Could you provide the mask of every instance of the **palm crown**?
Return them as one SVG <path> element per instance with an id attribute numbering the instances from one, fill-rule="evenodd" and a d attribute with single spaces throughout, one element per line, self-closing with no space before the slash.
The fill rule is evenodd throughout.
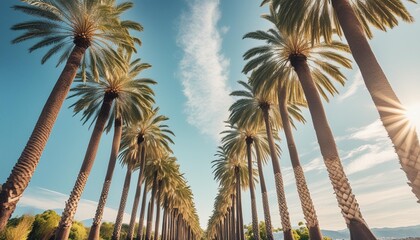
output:
<path id="1" fill-rule="evenodd" d="M 255 148 L 258 148 L 262 158 L 261 160 L 266 161 L 269 155 L 269 148 L 267 136 L 265 129 L 262 125 L 256 125 L 251 125 L 243 126 L 239 127 L 235 125 L 228 125 L 229 129 L 222 132 L 223 135 L 222 142 L 230 154 L 237 154 L 240 156 L 245 156 L 247 141 L 252 139 Z M 276 144 L 275 146 L 276 154 L 279 155 L 280 153 L 280 147 Z M 274 137 L 279 140 L 277 133 Z M 253 174 L 254 176 L 258 176 L 258 174 Z"/>
<path id="2" fill-rule="evenodd" d="M 245 126 L 250 124 L 263 125 L 264 123 L 262 108 L 267 106 L 271 111 L 270 120 L 274 129 L 280 129 L 282 126 L 280 113 L 277 107 L 278 103 L 277 93 L 274 89 L 267 91 L 258 91 L 256 87 L 253 87 L 249 84 L 242 81 L 237 81 L 242 87 L 243 85 L 244 90 L 236 90 L 231 93 L 232 96 L 241 97 L 232 104 L 229 110 L 230 112 L 229 121 L 240 126 Z M 302 115 L 298 104 L 292 102 L 288 105 L 288 109 L 291 115 L 290 121 L 293 125 L 293 121 L 292 117 L 298 121 L 305 122 L 305 120 Z M 250 81 L 253 81 L 251 75 Z"/>
<path id="3" fill-rule="evenodd" d="M 158 115 L 159 108 L 154 109 L 146 112 L 135 122 L 130 125 L 123 128 L 123 137 L 121 141 L 121 145 L 122 153 L 126 151 L 130 151 L 134 150 L 135 153 L 140 153 L 138 147 L 138 142 L 144 142 L 146 149 L 147 155 L 159 156 L 163 152 L 167 152 L 172 153 L 172 150 L 170 148 L 169 143 L 174 143 L 170 135 L 174 136 L 174 134 L 168 127 L 164 122 L 170 119 L 163 115 Z"/>
<path id="4" fill-rule="evenodd" d="M 328 43 L 332 38 L 332 34 L 337 33 L 340 37 L 342 34 L 341 26 L 330 0 L 322 0 L 318 1 L 306 0 L 263 0 L 262 5 L 267 3 L 272 2 L 273 6 L 277 9 L 280 16 L 279 21 L 282 25 L 289 33 L 294 32 L 297 28 L 301 27 L 306 35 L 317 41 L 323 37 Z M 398 18 L 410 23 L 414 20 L 405 7 L 401 0 L 388 0 L 384 1 L 370 0 L 354 0 L 348 2 L 354 11 L 367 37 L 372 38 L 373 36 L 370 25 L 385 32 L 387 28 L 392 28 L 398 25 Z M 408 0 L 409 2 L 416 3 L 416 0 Z"/>
<path id="5" fill-rule="evenodd" d="M 28 50 L 31 52 L 40 48 L 49 47 L 49 49 L 40 62 L 44 63 L 52 56 L 61 51 L 57 66 L 67 59 L 75 45 L 84 48 L 88 48 L 88 54 L 84 56 L 83 63 L 90 61 L 93 67 L 106 64 L 117 61 L 122 65 L 122 60 L 118 58 L 118 54 L 112 49 L 112 46 L 120 46 L 130 51 L 135 51 L 135 42 L 140 43 L 140 40 L 131 36 L 128 30 L 132 29 L 140 31 L 143 29 L 140 24 L 129 20 L 123 21 L 119 20 L 119 17 L 123 12 L 132 7 L 132 2 L 126 2 L 116 5 L 115 0 L 98 1 L 90 0 L 77 0 L 73 1 L 61 0 L 22 0 L 28 5 L 17 5 L 13 8 L 38 18 L 40 19 L 17 24 L 12 27 L 13 30 L 21 30 L 26 31 L 11 42 L 16 43 L 32 39 L 41 39 Z"/>
<path id="6" fill-rule="evenodd" d="M 236 182 L 235 173 L 236 170 L 239 171 L 240 180 L 240 184 L 243 189 L 245 189 L 249 186 L 249 182 L 247 166 L 244 155 L 230 154 L 227 149 L 223 146 L 219 146 L 216 155 L 217 159 L 213 160 L 212 163 L 213 171 L 215 180 L 219 180 L 220 186 L 225 186 L 225 185 L 233 187 Z"/>
<path id="7" fill-rule="evenodd" d="M 130 63 L 127 55 L 124 69 L 116 68 L 111 71 L 103 68 L 99 68 L 99 81 L 96 82 L 92 74 L 88 72 L 86 75 L 86 81 L 83 80 L 82 73 L 78 74 L 77 82 L 81 83 L 70 90 L 74 93 L 68 98 L 78 97 L 78 100 L 69 107 L 74 107 L 75 114 L 82 112 L 82 119 L 85 123 L 90 120 L 93 115 L 94 121 L 97 116 L 95 113 L 99 112 L 102 102 L 105 96 L 109 96 L 115 98 L 114 106 L 111 110 L 110 117 L 111 121 L 109 121 L 106 130 L 109 131 L 112 126 L 112 119 L 120 116 L 125 123 L 132 122 L 138 119 L 150 109 L 154 102 L 154 93 L 150 85 L 157 83 L 151 79 L 145 78 L 138 78 L 138 74 L 143 70 L 152 67 L 148 63 L 140 63 L 140 59 L 135 59 Z"/>
<path id="8" fill-rule="evenodd" d="M 301 57 L 305 58 L 308 64 L 311 69 L 311 73 L 320 94 L 328 101 L 327 92 L 334 94 L 339 92 L 329 79 L 329 77 L 341 84 L 345 83 L 345 77 L 341 72 L 339 68 L 340 65 L 351 69 L 351 61 L 339 52 L 349 53 L 349 49 L 347 45 L 336 41 L 329 43 L 324 42 L 312 44 L 309 40 L 297 32 L 289 35 L 283 34 L 282 30 L 278 27 L 279 15 L 272 10 L 270 14 L 263 16 L 268 20 L 274 24 L 274 28 L 269 29 L 267 32 L 258 30 L 258 31 L 247 33 L 243 38 L 248 38 L 265 41 L 265 45 L 252 48 L 244 54 L 244 59 L 249 60 L 244 67 L 243 72 L 247 73 L 252 70 L 255 70 L 251 84 L 260 89 L 264 86 L 265 88 L 272 89 L 279 78 L 296 82 L 297 77 L 295 72 L 292 67 L 294 59 Z M 302 89 L 299 87 L 293 87 L 295 91 L 294 95 L 303 97 Z"/>

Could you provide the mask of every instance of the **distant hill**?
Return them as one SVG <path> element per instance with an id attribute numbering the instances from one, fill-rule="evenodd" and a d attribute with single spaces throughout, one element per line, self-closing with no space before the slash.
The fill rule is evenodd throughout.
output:
<path id="1" fill-rule="evenodd" d="M 383 240 L 395 240 L 400 239 L 415 240 L 420 239 L 420 224 L 415 226 L 404 227 L 390 228 L 372 228 L 372 231 L 377 238 Z M 349 233 L 347 229 L 343 229 L 345 230 L 340 230 L 336 231 L 332 230 L 321 230 L 322 234 L 331 238 L 335 240 L 349 240 Z M 275 240 L 282 240 L 283 236 L 282 232 L 273 234 L 275 235 Z"/>

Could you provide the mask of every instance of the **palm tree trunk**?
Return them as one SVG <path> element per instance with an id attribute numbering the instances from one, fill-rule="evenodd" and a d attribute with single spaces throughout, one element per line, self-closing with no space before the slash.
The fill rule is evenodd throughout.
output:
<path id="1" fill-rule="evenodd" d="M 232 202 L 231 211 L 231 237 L 232 235 L 231 239 L 238 239 L 236 233 L 236 228 L 235 217 L 236 213 L 235 209 L 236 207 L 235 200 L 235 196 L 233 193 L 231 197 Z"/>
<path id="2" fill-rule="evenodd" d="M 242 211 L 241 192 L 241 183 L 239 169 L 237 168 L 235 169 L 237 188 L 237 221 L 238 225 L 237 226 L 237 230 L 240 240 L 245 240 L 243 228 L 243 218 Z"/>
<path id="3" fill-rule="evenodd" d="M 145 210 L 145 204 L 146 206 L 147 197 L 146 199 L 148 188 L 147 183 L 145 183 L 144 188 L 142 200 L 142 202 L 139 219 L 139 224 L 137 234 L 137 240 L 141 240 L 143 236 L 143 226 Z"/>
<path id="4" fill-rule="evenodd" d="M 103 102 L 94 127 L 84 159 L 76 181 L 73 189 L 67 202 L 64 210 L 57 230 L 55 240 L 67 240 L 69 235 L 75 213 L 82 194 L 95 159 L 97 150 L 99 146 L 100 141 L 105 125 L 107 122 L 114 97 L 107 94 L 105 94 Z"/>
<path id="5" fill-rule="evenodd" d="M 277 199 L 279 208 L 284 237 L 285 240 L 293 240 L 293 237 L 291 224 L 285 194 L 283 180 L 281 172 L 278 157 L 275 148 L 274 139 L 273 137 L 271 125 L 269 120 L 269 116 L 268 107 L 262 107 L 263 114 L 267 135 L 272 163 L 275 179 Z"/>
<path id="6" fill-rule="evenodd" d="M 376 239 L 375 237 L 369 229 L 360 211 L 359 206 L 354 195 L 341 163 L 333 135 L 328 123 L 324 109 L 317 89 L 312 79 L 310 71 L 306 61 L 306 57 L 302 55 L 292 57 L 291 62 L 300 80 L 305 96 L 307 100 L 313 124 L 324 161 L 337 198 L 338 203 L 348 227 L 350 231 L 351 239 L 366 240 Z"/>
<path id="7" fill-rule="evenodd" d="M 140 198 L 141 191 L 141 187 L 143 182 L 144 175 L 145 161 L 145 148 L 141 143 L 143 142 L 139 140 L 138 144 L 138 148 L 141 152 L 140 156 L 140 160 L 139 162 L 140 164 L 139 175 L 136 190 L 135 196 L 133 204 L 132 210 L 129 227 L 126 239 L 128 240 L 132 240 L 133 239 L 135 224 L 136 216 Z"/>
<path id="8" fill-rule="evenodd" d="M 404 113 L 404 108 L 393 90 L 377 60 L 366 38 L 362 27 L 348 1 L 349 0 L 333 0 L 332 3 L 343 31 L 351 50 L 353 56 L 360 70 L 367 88 L 379 113 L 382 122 L 391 139 L 402 166 L 402 169 L 406 174 L 413 192 L 420 203 L 420 149 L 419 140 L 415 128 L 410 128 Z M 400 124 L 404 124 L 401 126 L 395 127 Z"/>
<path id="9" fill-rule="evenodd" d="M 258 169 L 260 182 L 261 191 L 264 214 L 265 225 L 266 229 L 267 239 L 270 240 L 274 240 L 273 234 L 272 233 L 272 229 L 270 211 L 267 191 L 264 177 L 263 172 L 263 167 L 261 162 L 261 158 L 260 149 L 257 147 L 255 147 L 256 151 Z"/>
<path id="10" fill-rule="evenodd" d="M 168 201 L 166 197 L 165 196 L 164 205 L 163 220 L 161 234 L 161 238 L 162 240 L 166 240 L 167 238 L 167 232 L 168 216 Z"/>
<path id="11" fill-rule="evenodd" d="M 146 224 L 146 228 L 147 230 L 148 220 L 148 219 L 151 214 L 151 206 L 152 204 L 150 200 L 149 199 L 147 210 Z M 146 232 L 147 232 L 145 229 L 145 233 L 143 239 L 146 239 Z"/>
<path id="12" fill-rule="evenodd" d="M 226 220 L 227 220 L 225 215 L 224 221 L 223 219 L 224 223 L 223 229 L 224 235 L 224 239 L 229 239 L 228 230 L 228 224 Z"/>
<path id="13" fill-rule="evenodd" d="M 119 240 L 120 236 L 121 227 L 122 227 L 123 218 L 125 207 L 130 185 L 132 170 L 130 166 L 127 166 L 127 170 L 126 174 L 122 193 L 119 208 L 114 227 L 113 235 L 112 236 L 112 240 Z"/>
<path id="14" fill-rule="evenodd" d="M 150 211 L 147 218 L 146 236 L 146 240 L 150 240 L 151 238 L 152 223 L 153 219 L 154 205 L 155 198 L 158 185 L 157 182 L 157 172 L 155 172 L 153 182 L 152 192 L 150 202 Z"/>
<path id="15" fill-rule="evenodd" d="M 175 235 L 176 219 L 177 213 L 177 209 L 174 209 L 172 212 L 171 216 L 171 220 L 170 235 L 169 239 L 174 239 Z"/>
<path id="16" fill-rule="evenodd" d="M 286 87 L 282 87 L 279 81 L 278 88 L 278 92 L 279 108 L 281 116 L 283 128 L 288 147 L 289 153 L 293 168 L 299 197 L 306 224 L 309 230 L 310 238 L 312 240 L 322 240 L 323 238 L 320 230 L 318 221 L 316 213 L 310 193 L 308 189 L 306 181 L 303 170 L 301 166 L 291 127 L 289 114 L 287 106 L 287 94 Z"/>
<path id="17" fill-rule="evenodd" d="M 154 236 L 154 240 L 158 240 L 159 238 L 159 233 L 160 215 L 160 210 L 161 210 L 160 206 L 162 191 L 162 181 L 159 181 L 158 185 L 158 189 L 156 205 L 156 214 L 155 227 Z"/>
<path id="18" fill-rule="evenodd" d="M 252 156 L 252 152 L 251 147 L 252 147 L 253 139 L 252 137 L 247 137 L 246 140 L 247 151 L 248 171 L 249 181 L 249 185 L 251 200 L 251 205 L 252 221 L 254 240 L 259 240 L 259 233 L 258 218 L 256 205 L 256 201 L 254 185 L 253 170 Z"/>
<path id="19" fill-rule="evenodd" d="M 70 54 L 65 66 L 46 102 L 30 137 L 25 147 L 7 180 L 2 186 L 0 193 L 0 232 L 4 229 L 10 217 L 14 211 L 17 203 L 20 199 L 24 191 L 28 185 L 35 170 L 38 164 L 60 110 L 63 103 L 67 95 L 85 52 L 86 48 L 75 46 Z"/>
<path id="20" fill-rule="evenodd" d="M 105 207 L 107 198 L 111 183 L 116 163 L 117 156 L 119 151 L 120 142 L 122 133 L 122 122 L 121 117 L 116 117 L 114 124 L 114 133 L 112 146 L 110 158 L 107 171 L 104 182 L 101 194 L 95 216 L 89 234 L 88 240 L 99 240 L 100 230 L 100 226 L 103 214 L 103 211 Z"/>

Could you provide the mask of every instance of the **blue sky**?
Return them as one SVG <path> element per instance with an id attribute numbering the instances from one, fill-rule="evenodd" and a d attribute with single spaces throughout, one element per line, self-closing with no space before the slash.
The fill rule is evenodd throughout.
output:
<path id="1" fill-rule="evenodd" d="M 246 32 L 260 29 L 264 30 L 269 27 L 259 16 L 267 9 L 259 7 L 259 0 L 194 0 L 190 1 L 138 0 L 125 17 L 142 23 L 144 30 L 139 36 L 144 44 L 138 51 L 138 57 L 154 66 L 142 75 L 154 79 L 159 83 L 155 88 L 157 103 L 162 113 L 170 118 L 169 125 L 176 135 L 173 150 L 193 191 L 201 225 L 205 228 L 217 191 L 217 184 L 213 179 L 211 164 L 218 142 L 218 135 L 228 114 L 227 110 L 233 99 L 227 95 L 238 87 L 235 82 L 246 78 L 240 73 L 243 66 L 242 54 L 257 42 L 241 39 Z M 366 221 L 372 227 L 417 225 L 420 208 L 406 183 L 406 178 L 401 170 L 394 152 L 378 119 L 378 115 L 364 86 L 356 66 L 352 71 L 345 71 L 348 81 L 345 87 L 339 87 L 341 94 L 325 106 L 330 123 L 336 138 L 342 160 Z M 29 54 L 27 49 L 32 45 L 28 42 L 17 45 L 9 43 L 18 34 L 9 30 L 12 25 L 29 18 L 9 8 L 18 1 L 5 0 L 0 11 L 0 26 L 2 34 L 0 38 L 0 80 L 3 91 L 0 97 L 0 151 L 2 158 L 0 165 L 0 182 L 4 182 L 26 143 L 41 110 L 62 68 L 55 68 L 56 59 L 52 59 L 44 65 L 39 64 L 44 50 Z M 82 161 L 91 132 L 68 107 L 75 100 L 71 99 L 65 102 L 35 174 L 17 209 L 15 214 L 33 213 L 52 208 L 60 212 L 72 188 Z M 420 23 L 403 24 L 385 33 L 376 31 L 371 45 L 393 88 L 404 104 L 419 111 L 420 101 L 418 94 L 420 87 Z M 295 134 L 297 144 L 322 229 L 344 229 L 345 224 L 338 207 L 322 161 L 308 112 L 304 110 L 308 123 L 304 125 L 298 124 Z M 93 218 L 108 160 L 112 137 L 112 133 L 103 136 L 96 160 L 76 215 L 76 219 L 85 220 Z M 286 193 L 293 224 L 303 220 L 286 147 L 282 142 L 283 153 L 281 163 L 286 186 Z M 113 221 L 119 202 L 125 171 L 119 165 L 115 172 L 104 220 Z M 271 167 L 269 163 L 264 170 L 269 192 L 273 224 L 279 228 L 280 222 L 276 201 Z M 245 222 L 250 222 L 250 203 L 245 192 L 243 205 Z M 419 5 L 409 4 L 408 8 L 416 19 L 420 18 L 420 9 Z M 134 188 L 131 188 L 126 211 L 127 218 L 131 210 Z M 258 204 L 259 217 L 262 221 L 262 205 Z M 132 182 L 138 177 L 134 173 Z"/>

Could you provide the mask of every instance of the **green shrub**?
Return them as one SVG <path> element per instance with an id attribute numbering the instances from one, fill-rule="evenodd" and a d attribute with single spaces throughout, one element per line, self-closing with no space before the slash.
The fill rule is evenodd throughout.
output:
<path id="1" fill-rule="evenodd" d="M 21 216 L 23 217 L 11 219 L 8 224 L 6 228 L 2 233 L 0 236 L 0 240 L 25 240 L 29 237 L 28 236 L 32 229 L 32 225 L 34 221 L 34 217 L 32 216 L 26 215 Z"/>

